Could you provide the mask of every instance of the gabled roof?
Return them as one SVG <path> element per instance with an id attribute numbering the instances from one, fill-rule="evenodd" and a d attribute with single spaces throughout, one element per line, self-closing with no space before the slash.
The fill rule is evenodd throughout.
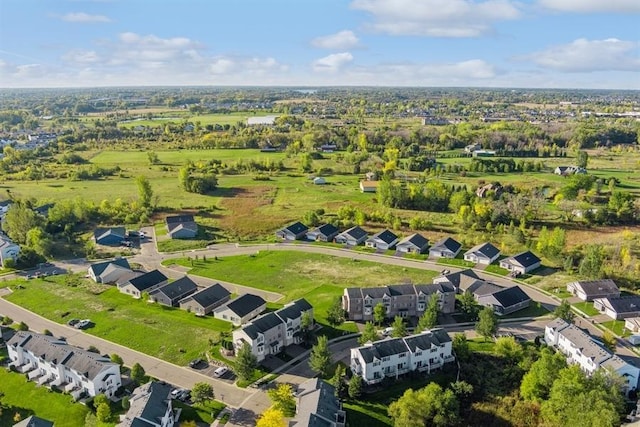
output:
<path id="1" fill-rule="evenodd" d="M 213 285 L 205 288 L 185 298 L 181 302 L 185 301 L 189 299 L 194 301 L 204 308 L 208 307 L 225 298 L 231 295 L 228 290 L 218 283 Z"/>
<path id="2" fill-rule="evenodd" d="M 512 287 L 508 287 L 494 293 L 492 295 L 501 306 L 507 308 L 518 304 L 531 299 L 519 286 L 514 286 Z"/>
<path id="3" fill-rule="evenodd" d="M 455 293 L 455 289 L 452 284 L 446 283 L 424 284 L 419 284 L 413 285 L 416 291 L 416 295 L 419 295 L 421 293 L 427 295 L 431 295 L 438 292 L 443 293 Z"/>
<path id="4" fill-rule="evenodd" d="M 381 359 L 385 357 L 407 352 L 409 351 L 409 349 L 403 338 L 395 338 L 391 339 L 387 339 L 379 341 L 375 341 L 372 345 L 363 346 L 356 349 L 359 351 L 366 363 L 370 363 L 375 359 Z"/>
<path id="5" fill-rule="evenodd" d="M 361 299 L 363 296 L 362 288 L 345 288 L 346 292 L 350 299 L 357 298 Z"/>
<path id="6" fill-rule="evenodd" d="M 427 350 L 434 346 L 440 346 L 447 342 L 452 342 L 451 338 L 445 330 L 440 328 L 436 328 L 419 334 L 406 337 L 404 339 L 409 349 L 414 352 L 418 349 L 423 350 Z"/>
<path id="7" fill-rule="evenodd" d="M 398 238 L 394 233 L 387 229 L 373 235 L 369 240 L 375 240 L 377 239 L 382 241 L 387 244 L 390 244 L 396 241 Z"/>
<path id="8" fill-rule="evenodd" d="M 128 283 L 138 290 L 143 291 L 160 283 L 168 279 L 163 273 L 156 269 L 152 271 L 131 279 Z"/>
<path id="9" fill-rule="evenodd" d="M 331 427 L 336 421 L 336 417 L 341 410 L 340 402 L 335 395 L 335 388 L 323 380 L 316 378 L 312 378 L 299 385 L 297 392 L 297 401 L 296 415 L 291 421 L 291 425 L 302 427 Z"/>
<path id="10" fill-rule="evenodd" d="M 52 427 L 54 426 L 53 422 L 40 418 L 36 416 L 29 416 L 23 420 L 13 425 L 13 427 Z"/>
<path id="11" fill-rule="evenodd" d="M 358 226 L 354 226 L 354 227 L 347 229 L 339 235 L 343 235 L 351 237 L 357 240 L 358 240 L 366 236 L 367 236 L 367 232 L 360 227 Z"/>
<path id="12" fill-rule="evenodd" d="M 308 227 L 300 222 L 296 222 L 282 229 L 284 231 L 288 231 L 295 235 L 298 235 L 307 231 Z"/>
<path id="13" fill-rule="evenodd" d="M 577 281 L 572 283 L 573 286 L 582 290 L 587 296 L 592 295 L 597 295 L 605 293 L 620 293 L 619 289 L 615 283 L 612 279 L 601 279 L 603 280 L 583 281 Z"/>
<path id="14" fill-rule="evenodd" d="M 126 258 L 118 258 L 106 261 L 92 264 L 89 268 L 96 277 L 100 275 L 111 265 L 116 265 L 125 268 L 130 269 L 130 266 Z"/>
<path id="15" fill-rule="evenodd" d="M 464 254 L 473 254 L 475 253 L 480 254 L 490 259 L 496 257 L 500 252 L 500 250 L 492 244 L 488 242 L 474 246 Z"/>
<path id="16" fill-rule="evenodd" d="M 320 226 L 313 230 L 311 231 L 316 231 L 320 234 L 324 235 L 325 236 L 330 236 L 335 234 L 339 232 L 339 229 L 335 226 L 332 224 L 328 223 Z"/>
<path id="17" fill-rule="evenodd" d="M 278 310 L 276 312 L 279 317 L 285 321 L 288 319 L 296 319 L 301 317 L 302 313 L 312 309 L 313 308 L 304 298 L 297 300 Z"/>
<path id="18" fill-rule="evenodd" d="M 445 249 L 455 253 L 461 248 L 461 244 L 452 238 L 450 237 L 445 237 L 432 245 L 431 250 L 436 249 L 438 250 Z"/>
<path id="19" fill-rule="evenodd" d="M 118 425 L 129 427 L 150 426 L 146 419 L 159 425 L 161 420 L 166 414 L 170 400 L 171 385 L 155 382 L 150 382 L 135 389 L 130 399 L 130 407 L 125 416 L 125 419 Z"/>
<path id="20" fill-rule="evenodd" d="M 398 246 L 406 244 L 411 244 L 417 247 L 422 248 L 428 245 L 428 239 L 418 233 L 415 233 L 411 235 L 407 237 L 406 237 L 399 242 Z"/>
<path id="21" fill-rule="evenodd" d="M 606 360 L 612 357 L 611 353 L 593 341 L 590 336 L 574 325 L 568 323 L 563 320 L 558 318 L 553 321 L 545 327 L 557 331 L 557 333 L 563 336 L 570 342 L 580 351 L 582 355 L 590 359 L 599 366 L 601 364 Z"/>
<path id="22" fill-rule="evenodd" d="M 96 241 L 105 239 L 106 238 L 112 236 L 120 239 L 124 239 L 126 235 L 125 227 L 111 227 L 107 228 L 96 228 L 94 231 L 94 237 Z"/>
<path id="23" fill-rule="evenodd" d="M 504 262 L 520 266 L 526 268 L 542 261 L 534 254 L 530 251 L 523 252 L 503 260 L 502 262 Z"/>
<path id="24" fill-rule="evenodd" d="M 239 317 L 241 318 L 245 316 L 255 310 L 264 305 L 267 302 L 261 297 L 256 295 L 250 294 L 245 294 L 229 302 L 226 306 Z"/>
<path id="25" fill-rule="evenodd" d="M 481 280 L 475 280 L 469 287 L 465 289 L 461 288 L 463 291 L 472 293 L 474 296 L 478 297 L 493 294 L 505 288 L 499 286 L 492 283 Z"/>
<path id="26" fill-rule="evenodd" d="M 480 280 L 479 276 L 471 269 L 467 269 L 461 271 L 447 274 L 435 279 L 445 279 L 457 288 L 467 287 L 477 280 Z"/>
<path id="27" fill-rule="evenodd" d="M 188 230 L 192 232 L 197 233 L 198 229 L 197 223 L 193 222 L 183 222 L 181 223 L 175 223 L 167 224 L 168 229 L 169 233 L 173 234 L 180 230 Z"/>
<path id="28" fill-rule="evenodd" d="M 387 286 L 382 287 L 362 288 L 362 294 L 364 298 L 369 297 L 375 299 L 379 299 L 386 295 L 390 297 L 391 293 Z"/>
<path id="29" fill-rule="evenodd" d="M 174 300 L 188 295 L 195 292 L 197 289 L 197 285 L 192 279 L 185 275 L 181 278 L 177 280 L 162 286 L 152 292 L 152 295 L 158 294 L 162 294 L 166 296 L 169 300 Z"/>
<path id="30" fill-rule="evenodd" d="M 398 284 L 394 285 L 387 285 L 388 293 L 392 296 L 415 295 L 415 287 L 411 284 Z"/>
<path id="31" fill-rule="evenodd" d="M 194 217 L 193 215 L 179 215 L 175 216 L 167 216 L 165 219 L 166 224 L 184 223 L 195 222 Z"/>
<path id="32" fill-rule="evenodd" d="M 258 334 L 263 334 L 268 331 L 274 328 L 283 323 L 282 319 L 274 312 L 270 312 L 255 319 L 250 323 L 246 325 L 242 328 L 243 330 L 250 338 L 255 339 L 258 337 Z"/>
<path id="33" fill-rule="evenodd" d="M 640 311 L 640 296 L 636 295 L 631 296 L 613 297 L 599 298 L 595 300 L 601 302 L 604 306 L 619 314 L 624 313 L 631 313 Z"/>

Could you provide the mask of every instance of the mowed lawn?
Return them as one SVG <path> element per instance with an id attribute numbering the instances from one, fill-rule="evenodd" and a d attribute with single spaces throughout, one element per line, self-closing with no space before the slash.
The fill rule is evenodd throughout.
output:
<path id="1" fill-rule="evenodd" d="M 245 255 L 195 261 L 189 273 L 283 294 L 285 298 L 283 302 L 288 302 L 300 298 L 305 298 L 314 306 L 316 319 L 322 323 L 326 323 L 326 311 L 336 297 L 341 296 L 345 287 L 371 287 L 402 283 L 431 283 L 438 271 L 409 268 L 319 254 L 303 253 L 292 251 L 260 251 L 255 255 Z M 163 261 L 165 265 L 177 264 L 191 268 L 191 260 L 182 258 Z"/>
<path id="2" fill-rule="evenodd" d="M 34 414 L 40 417 L 53 422 L 56 427 L 85 427 L 85 417 L 90 411 L 85 405 L 74 403 L 69 395 L 50 391 L 44 387 L 37 387 L 35 383 L 27 381 L 25 375 L 8 371 L 0 368 L 0 391 L 3 395 L 2 402 L 4 407 L 0 416 L 0 426 L 10 426 L 15 423 L 14 418 L 15 414 L 19 413 L 23 419 Z M 100 424 L 100 426 L 108 426 L 113 424 Z"/>
<path id="3" fill-rule="evenodd" d="M 89 319 L 95 324 L 92 328 L 86 329 L 88 333 L 179 365 L 186 365 L 188 361 L 200 356 L 210 347 L 209 339 L 219 340 L 220 331 L 231 331 L 232 324 L 210 317 L 201 318 L 178 308 L 170 308 L 137 300 L 118 292 L 115 287 L 95 284 L 84 280 L 82 285 L 76 287 L 66 286 L 63 275 L 46 280 L 35 279 L 28 282 L 20 281 L 24 289 L 16 289 L 12 294 L 5 296 L 6 299 L 58 323 L 66 323 L 70 318 Z"/>

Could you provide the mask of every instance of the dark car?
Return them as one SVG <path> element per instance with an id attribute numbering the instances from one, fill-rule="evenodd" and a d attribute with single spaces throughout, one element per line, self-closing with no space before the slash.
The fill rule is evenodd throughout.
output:
<path id="1" fill-rule="evenodd" d="M 189 366 L 192 368 L 195 368 L 202 364 L 204 362 L 203 359 L 199 358 L 197 359 L 195 359 L 189 362 Z"/>
<path id="2" fill-rule="evenodd" d="M 70 319 L 67 323 L 67 325 L 72 326 L 74 326 L 80 322 L 80 320 L 78 319 Z"/>

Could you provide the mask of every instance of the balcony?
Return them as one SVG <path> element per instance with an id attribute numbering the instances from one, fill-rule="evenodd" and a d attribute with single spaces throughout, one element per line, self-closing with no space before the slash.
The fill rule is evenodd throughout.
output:
<path id="1" fill-rule="evenodd" d="M 14 365 L 18 371 L 18 372 L 22 373 L 26 373 L 30 372 L 37 367 L 36 366 L 33 362 L 28 362 L 28 363 L 21 365 Z M 18 362 L 13 362 L 16 363 Z"/>
<path id="2" fill-rule="evenodd" d="M 33 371 L 28 372 L 27 377 L 30 381 L 33 381 L 46 375 L 44 372 L 39 369 L 35 370 L 31 370 Z"/>

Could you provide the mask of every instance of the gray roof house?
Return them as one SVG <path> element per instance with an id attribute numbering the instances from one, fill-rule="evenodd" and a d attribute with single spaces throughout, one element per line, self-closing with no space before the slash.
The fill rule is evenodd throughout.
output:
<path id="1" fill-rule="evenodd" d="M 117 258 L 115 259 L 92 264 L 88 269 L 88 273 L 91 279 L 98 283 L 115 283 L 120 276 L 119 272 L 123 274 L 131 272 L 131 269 L 128 260 L 125 258 Z"/>
<path id="2" fill-rule="evenodd" d="M 541 260 L 534 254 L 530 251 L 525 251 L 516 255 L 500 260 L 499 266 L 517 274 L 526 274 L 536 269 L 541 266 Z"/>
<path id="3" fill-rule="evenodd" d="M 481 280 L 477 274 L 471 269 L 464 270 L 439 276 L 433 279 L 433 283 L 448 283 L 452 285 L 458 293 L 462 293 L 468 290 L 470 286 L 476 282 Z"/>
<path id="4" fill-rule="evenodd" d="M 631 296 L 610 297 L 602 298 L 597 298 L 592 301 L 595 309 L 615 320 L 625 319 L 631 317 L 640 317 L 640 296 L 636 295 Z"/>
<path id="5" fill-rule="evenodd" d="M 367 232 L 357 225 L 337 235 L 334 239 L 336 243 L 343 244 L 350 246 L 356 246 L 365 242 L 368 236 Z"/>
<path id="6" fill-rule="evenodd" d="M 196 283 L 192 279 L 185 275 L 185 276 L 170 283 L 161 286 L 149 293 L 149 300 L 155 302 L 171 307 L 179 305 L 179 301 L 196 292 L 198 288 Z"/>
<path id="7" fill-rule="evenodd" d="M 296 394 L 297 403 L 296 408 L 296 415 L 289 421 L 289 427 L 307 427 L 311 426 L 334 427 L 345 427 L 346 423 L 346 413 L 343 409 L 339 399 L 335 395 L 335 388 L 327 382 L 317 378 L 311 378 L 298 386 Z"/>
<path id="8" fill-rule="evenodd" d="M 119 427 L 171 427 L 178 424 L 179 411 L 174 411 L 172 406 L 171 391 L 171 386 L 167 384 L 156 382 L 150 382 L 135 389 L 132 394 L 129 400 L 130 406 L 126 413 L 122 415 L 120 421 L 117 425 Z"/>
<path id="9" fill-rule="evenodd" d="M 528 307 L 531 302 L 531 298 L 518 286 L 504 288 L 500 290 L 477 298 L 479 304 L 493 308 L 494 312 L 498 315 L 507 315 Z"/>
<path id="10" fill-rule="evenodd" d="M 176 216 L 166 216 L 165 221 L 168 234 L 170 238 L 174 239 L 178 238 L 187 239 L 196 237 L 198 231 L 198 227 L 193 215 L 180 215 Z"/>
<path id="11" fill-rule="evenodd" d="M 583 281 L 570 282 L 567 286 L 567 291 L 584 301 L 592 301 L 597 298 L 618 297 L 620 296 L 620 290 L 612 279 L 601 279 L 603 280 Z"/>
<path id="12" fill-rule="evenodd" d="M 223 320 L 232 322 L 236 326 L 242 325 L 250 321 L 266 310 L 266 302 L 262 297 L 251 294 L 244 294 L 225 304 L 214 311 L 214 317 Z"/>
<path id="13" fill-rule="evenodd" d="M 399 240 L 398 236 L 386 228 L 385 230 L 375 234 L 369 238 L 364 242 L 367 247 L 383 250 L 393 249 Z"/>
<path id="14" fill-rule="evenodd" d="M 135 277 L 120 285 L 118 285 L 118 290 L 122 293 L 131 295 L 135 298 L 140 298 L 143 292 L 150 292 L 167 283 L 169 279 L 157 269 L 139 276 Z"/>
<path id="15" fill-rule="evenodd" d="M 396 246 L 396 250 L 400 252 L 409 253 L 415 253 L 420 254 L 425 252 L 429 246 L 429 242 L 427 238 L 418 233 L 415 233 L 401 240 Z"/>
<path id="16" fill-rule="evenodd" d="M 470 250 L 469 250 L 464 253 L 464 260 L 479 264 L 489 265 L 498 258 L 500 254 L 500 250 L 492 244 L 488 242 L 473 246 Z"/>
<path id="17" fill-rule="evenodd" d="M 126 237 L 126 232 L 125 227 L 111 227 L 107 228 L 96 228 L 94 231 L 94 239 L 96 244 L 110 246 L 119 246 Z"/>
<path id="18" fill-rule="evenodd" d="M 450 237 L 446 237 L 433 244 L 429 250 L 429 256 L 436 258 L 455 258 L 460 251 L 462 246 L 459 242 Z"/>
<path id="19" fill-rule="evenodd" d="M 325 224 L 310 230 L 306 234 L 306 239 L 311 241 L 315 241 L 330 242 L 335 238 L 340 231 L 337 227 L 331 224 Z"/>
<path id="20" fill-rule="evenodd" d="M 53 422 L 32 415 L 17 423 L 12 425 L 14 427 L 52 427 L 54 426 Z"/>
<path id="21" fill-rule="evenodd" d="M 198 316 L 204 316 L 212 312 L 217 308 L 229 300 L 231 294 L 228 290 L 218 283 L 215 284 L 202 289 L 180 300 L 179 303 L 180 308 L 194 313 Z"/>
<path id="22" fill-rule="evenodd" d="M 304 239 L 308 230 L 308 227 L 300 222 L 296 222 L 281 229 L 276 232 L 276 236 L 281 239 L 289 241 L 300 240 Z"/>

